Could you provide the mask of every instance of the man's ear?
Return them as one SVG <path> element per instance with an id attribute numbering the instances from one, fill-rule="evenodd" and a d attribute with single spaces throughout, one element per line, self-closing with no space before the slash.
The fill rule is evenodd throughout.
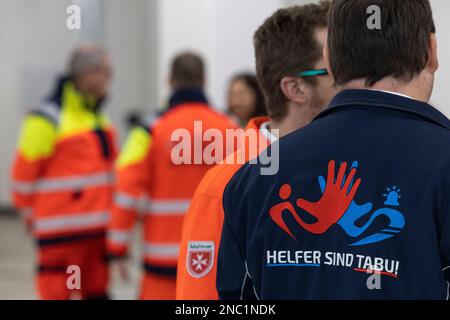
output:
<path id="1" fill-rule="evenodd" d="M 300 104 L 305 104 L 308 100 L 308 87 L 310 87 L 298 78 L 294 77 L 283 77 L 280 83 L 280 86 L 283 93 L 288 100 Z"/>
<path id="2" fill-rule="evenodd" d="M 329 49 L 328 43 L 327 42 L 323 48 L 323 54 L 324 60 L 326 67 L 327 70 L 332 79 L 334 79 L 334 76 L 332 72 L 330 60 Z"/>
<path id="3" fill-rule="evenodd" d="M 434 33 L 430 34 L 429 45 L 429 57 L 427 65 L 427 67 L 431 73 L 435 73 L 438 69 L 439 67 L 439 63 L 437 45 L 437 40 L 436 36 Z"/>

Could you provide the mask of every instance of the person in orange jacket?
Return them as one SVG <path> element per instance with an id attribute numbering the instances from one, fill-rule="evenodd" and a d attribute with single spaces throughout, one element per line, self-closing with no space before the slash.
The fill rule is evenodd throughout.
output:
<path id="1" fill-rule="evenodd" d="M 259 132 L 260 137 L 269 144 L 278 138 L 288 134 L 309 124 L 327 105 L 336 92 L 331 79 L 325 71 L 325 64 L 322 53 L 327 37 L 327 14 L 330 2 L 319 3 L 282 9 L 273 14 L 255 33 L 254 39 L 257 75 L 266 99 L 266 104 L 270 118 L 258 118 L 251 120 L 246 130 Z M 202 180 L 194 196 L 184 221 L 178 266 L 176 299 L 181 300 L 218 300 L 218 293 L 216 287 L 217 259 L 224 217 L 222 198 L 225 188 L 232 177 L 241 167 L 242 163 L 227 164 L 226 162 L 211 169 Z M 252 146 L 245 145 L 237 152 L 242 154 L 249 162 L 255 153 L 249 152 Z M 278 131 L 278 137 L 273 136 Z"/>
<path id="2" fill-rule="evenodd" d="M 54 93 L 48 101 L 28 114 L 24 121 L 12 170 L 12 196 L 16 209 L 23 214 L 25 222 L 32 231 L 37 243 L 37 260 L 38 265 L 37 282 L 38 293 L 41 299 L 55 299 L 60 300 L 74 298 L 73 292 L 85 299 L 107 299 L 108 270 L 106 260 L 105 232 L 108 221 L 113 189 L 113 166 L 116 155 L 114 128 L 102 109 L 102 103 L 107 93 L 107 87 L 110 81 L 111 69 L 109 58 L 105 50 L 93 44 L 85 44 L 76 49 L 70 61 L 70 76 L 59 80 Z M 72 274 L 74 281 L 68 279 Z"/>
<path id="3" fill-rule="evenodd" d="M 204 81 L 204 67 L 202 59 L 193 53 L 182 53 L 173 60 L 171 71 L 171 85 L 174 91 L 170 100 L 169 108 L 162 116 L 146 120 L 131 130 L 117 163 L 117 184 L 115 198 L 107 240 L 108 251 L 116 266 L 121 270 L 126 270 L 123 258 L 127 257 L 129 241 L 137 216 L 139 200 L 144 194 L 147 198 L 147 209 L 143 216 L 144 228 L 144 270 L 140 298 L 146 300 L 175 300 L 176 270 L 183 219 L 195 190 L 203 176 L 212 165 L 202 161 L 203 141 L 180 141 L 182 137 L 197 138 L 210 129 L 218 130 L 224 136 L 227 129 L 233 129 L 237 127 L 224 115 L 215 111 L 210 107 L 203 91 Z M 227 155 L 224 147 L 223 156 Z"/>

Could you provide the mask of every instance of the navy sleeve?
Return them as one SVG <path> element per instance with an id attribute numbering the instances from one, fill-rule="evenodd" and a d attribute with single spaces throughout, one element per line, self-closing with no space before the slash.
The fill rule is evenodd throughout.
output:
<path id="1" fill-rule="evenodd" d="M 225 215 L 220 244 L 218 259 L 217 282 L 217 288 L 220 300 L 255 300 L 255 296 L 251 279 L 248 274 L 245 260 L 245 256 L 242 250 L 242 245 L 233 227 L 232 217 L 234 218 L 236 214 L 241 214 L 238 208 L 233 208 L 233 203 L 239 203 L 239 201 L 231 201 L 236 199 L 233 190 L 233 184 L 231 181 L 224 194 L 223 202 Z"/>
<path id="2" fill-rule="evenodd" d="M 450 197 L 448 192 L 450 189 L 450 170 L 445 170 L 449 173 L 444 175 L 445 179 L 444 178 L 443 192 L 440 192 L 443 196 L 441 200 L 443 204 L 441 208 L 440 216 L 437 220 L 439 223 L 439 242 L 441 257 L 442 264 L 442 268 L 444 275 L 450 286 Z"/>
<path id="3" fill-rule="evenodd" d="M 442 223 L 440 239 L 440 246 L 442 265 L 443 270 L 446 280 L 450 282 L 450 217 L 449 206 L 447 206 L 443 219 Z"/>

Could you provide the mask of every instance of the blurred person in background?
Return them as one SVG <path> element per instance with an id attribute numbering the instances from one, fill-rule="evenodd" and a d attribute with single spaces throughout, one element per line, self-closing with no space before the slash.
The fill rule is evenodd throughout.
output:
<path id="1" fill-rule="evenodd" d="M 32 231 L 37 244 L 37 289 L 41 299 L 51 299 L 64 300 L 80 296 L 84 299 L 107 299 L 108 270 L 106 260 L 105 232 L 108 221 L 113 189 L 113 167 L 116 155 L 114 128 L 103 110 L 103 103 L 107 95 L 112 72 L 110 59 L 105 49 L 93 44 L 83 44 L 76 49 L 71 56 L 68 76 L 58 80 L 53 94 L 41 107 L 30 112 L 25 118 L 19 139 L 16 158 L 12 170 L 12 195 L 15 206 L 22 215 L 27 226 Z M 67 280 L 70 275 L 66 273 L 69 266 L 75 266 L 81 272 L 80 283 L 73 283 L 75 292 L 68 288 Z"/>
<path id="2" fill-rule="evenodd" d="M 273 135 L 272 130 L 279 130 L 281 137 L 306 126 L 325 108 L 336 92 L 331 77 L 324 71 L 325 65 L 322 52 L 326 42 L 327 13 L 330 6 L 329 2 L 322 3 L 279 10 L 266 20 L 255 34 L 254 41 L 258 80 L 261 84 L 267 102 L 269 117 L 260 117 L 252 119 L 247 127 L 247 131 L 256 130 L 267 145 L 276 141 L 279 137 Z M 184 222 L 177 279 L 177 300 L 217 300 L 219 296 L 216 287 L 216 282 L 218 254 L 224 218 L 222 199 L 224 191 L 231 178 L 243 165 L 237 164 L 221 164 L 210 170 L 203 179 L 196 192 Z M 251 153 L 243 148 L 237 152 L 244 152 L 248 161 Z M 253 146 L 246 146 L 249 150 Z"/>
<path id="3" fill-rule="evenodd" d="M 209 104 L 204 92 L 205 67 L 202 58 L 193 53 L 186 52 L 179 55 L 173 60 L 170 73 L 170 81 L 172 92 L 169 102 L 169 108 L 162 116 L 147 119 L 132 129 L 124 146 L 116 166 L 117 180 L 117 187 L 112 214 L 112 219 L 107 237 L 109 254 L 113 261 L 113 268 L 120 270 L 122 275 L 126 275 L 126 260 L 133 227 L 138 216 L 138 206 L 141 196 L 147 197 L 149 202 L 147 211 L 144 215 L 143 257 L 144 267 L 140 298 L 147 300 L 170 300 L 175 299 L 176 270 L 183 219 L 198 184 L 204 175 L 213 166 L 203 162 L 199 164 L 176 164 L 172 156 L 175 144 L 172 138 L 173 132 L 180 130 L 195 138 L 194 121 L 201 124 L 203 133 L 209 129 L 217 129 L 224 137 L 226 129 L 235 128 L 234 124 L 225 115 L 215 111 Z M 191 146 L 189 144 L 189 151 L 193 157 Z M 192 141 L 192 146 L 198 142 Z"/>
<path id="4" fill-rule="evenodd" d="M 248 73 L 244 73 L 234 76 L 230 83 L 228 100 L 229 106 L 228 112 L 242 127 L 246 126 L 250 119 L 267 115 L 267 110 L 266 112 L 264 97 L 255 75 Z"/>

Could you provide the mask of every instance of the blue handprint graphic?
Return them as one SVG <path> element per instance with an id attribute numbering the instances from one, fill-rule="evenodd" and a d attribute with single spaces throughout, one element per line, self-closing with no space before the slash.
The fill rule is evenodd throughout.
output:
<path id="1" fill-rule="evenodd" d="M 388 227 L 374 234 L 365 237 L 357 242 L 350 244 L 350 246 L 361 246 L 370 244 L 380 242 L 393 237 L 397 234 L 401 232 L 405 225 L 405 220 L 402 213 L 392 208 L 381 208 L 374 212 L 368 222 L 363 227 L 359 227 L 355 224 L 359 219 L 368 214 L 372 211 L 373 205 L 371 202 L 362 205 L 358 205 L 355 201 L 352 201 L 348 209 L 342 218 L 338 222 L 338 224 L 350 237 L 355 238 L 359 237 L 370 227 L 377 217 L 384 216 L 388 218 L 390 222 Z M 393 207 L 399 207 L 400 191 L 397 187 L 387 189 L 388 193 L 383 195 L 386 199 L 385 205 Z M 325 177 L 321 176 L 318 178 L 321 191 L 323 193 L 326 187 Z M 352 165 L 352 168 L 357 168 L 359 164 L 355 161 Z"/>

